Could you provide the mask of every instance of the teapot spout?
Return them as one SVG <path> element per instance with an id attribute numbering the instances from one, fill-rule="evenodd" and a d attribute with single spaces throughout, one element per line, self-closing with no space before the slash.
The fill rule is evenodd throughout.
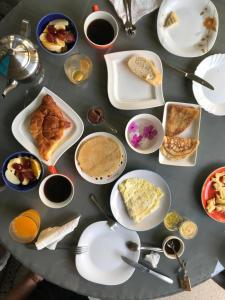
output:
<path id="1" fill-rule="evenodd" d="M 17 87 L 18 83 L 16 80 L 10 80 L 10 82 L 9 80 L 5 89 L 2 94 L 2 97 L 5 97 L 9 92 Z"/>

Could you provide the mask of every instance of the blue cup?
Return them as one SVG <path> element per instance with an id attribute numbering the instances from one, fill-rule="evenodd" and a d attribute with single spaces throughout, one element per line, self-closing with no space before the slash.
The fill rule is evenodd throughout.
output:
<path id="1" fill-rule="evenodd" d="M 50 13 L 50 14 L 43 16 L 40 20 L 37 25 L 36 31 L 36 35 L 37 41 L 38 43 L 45 52 L 58 56 L 67 54 L 71 52 L 74 48 L 77 42 L 78 38 L 78 31 L 74 22 L 67 16 L 61 13 Z M 40 36 L 43 32 L 46 27 L 51 21 L 55 20 L 57 19 L 64 19 L 68 21 L 69 23 L 69 30 L 74 34 L 75 38 L 75 42 L 72 43 L 67 45 L 68 46 L 68 50 L 66 52 L 58 53 L 53 52 L 44 47 L 40 40 Z"/>
<path id="2" fill-rule="evenodd" d="M 25 151 L 19 151 L 12 154 L 5 159 L 3 163 L 1 171 L 2 187 L 0 190 L 1 192 L 4 188 L 4 186 L 14 190 L 16 191 L 25 192 L 29 191 L 33 189 L 38 185 L 41 180 L 43 176 L 44 172 L 43 166 L 40 160 L 34 155 L 29 152 Z M 10 160 L 18 157 L 28 157 L 37 160 L 40 165 L 41 169 L 41 173 L 38 179 L 29 183 L 27 185 L 17 184 L 19 185 L 11 183 L 7 178 L 6 179 L 5 173 L 7 169 L 8 164 Z"/>

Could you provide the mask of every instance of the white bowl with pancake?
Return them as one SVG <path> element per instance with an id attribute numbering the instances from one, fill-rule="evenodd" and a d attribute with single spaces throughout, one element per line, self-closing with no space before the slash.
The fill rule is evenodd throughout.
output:
<path id="1" fill-rule="evenodd" d="M 115 136 L 111 134 L 104 132 L 97 132 L 89 135 L 82 139 L 76 149 L 75 154 L 75 165 L 78 172 L 86 181 L 96 184 L 106 184 L 111 182 L 117 179 L 121 175 L 125 168 L 127 163 L 127 156 L 126 151 L 121 141 Z"/>

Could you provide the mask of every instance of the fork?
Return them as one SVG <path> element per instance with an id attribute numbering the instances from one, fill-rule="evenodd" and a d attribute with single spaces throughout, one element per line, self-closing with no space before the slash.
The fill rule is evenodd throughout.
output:
<path id="1" fill-rule="evenodd" d="M 127 5 L 129 14 L 130 28 L 128 29 L 128 33 L 130 36 L 134 36 L 136 33 L 136 26 L 133 24 L 132 19 L 132 15 L 131 4 L 131 0 L 125 0 L 126 4 Z"/>
<path id="2" fill-rule="evenodd" d="M 79 255 L 84 253 L 88 251 L 88 246 L 77 246 L 75 249 L 75 255 Z"/>

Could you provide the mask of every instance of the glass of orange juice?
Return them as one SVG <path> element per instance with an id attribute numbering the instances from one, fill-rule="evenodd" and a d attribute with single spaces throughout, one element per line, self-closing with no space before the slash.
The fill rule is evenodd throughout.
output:
<path id="1" fill-rule="evenodd" d="M 29 243 L 33 241 L 36 237 L 40 228 L 40 221 L 41 223 L 40 215 L 37 211 L 33 209 L 30 209 L 22 213 L 11 221 L 9 229 L 9 232 L 11 236 L 16 242 L 23 243 Z"/>

